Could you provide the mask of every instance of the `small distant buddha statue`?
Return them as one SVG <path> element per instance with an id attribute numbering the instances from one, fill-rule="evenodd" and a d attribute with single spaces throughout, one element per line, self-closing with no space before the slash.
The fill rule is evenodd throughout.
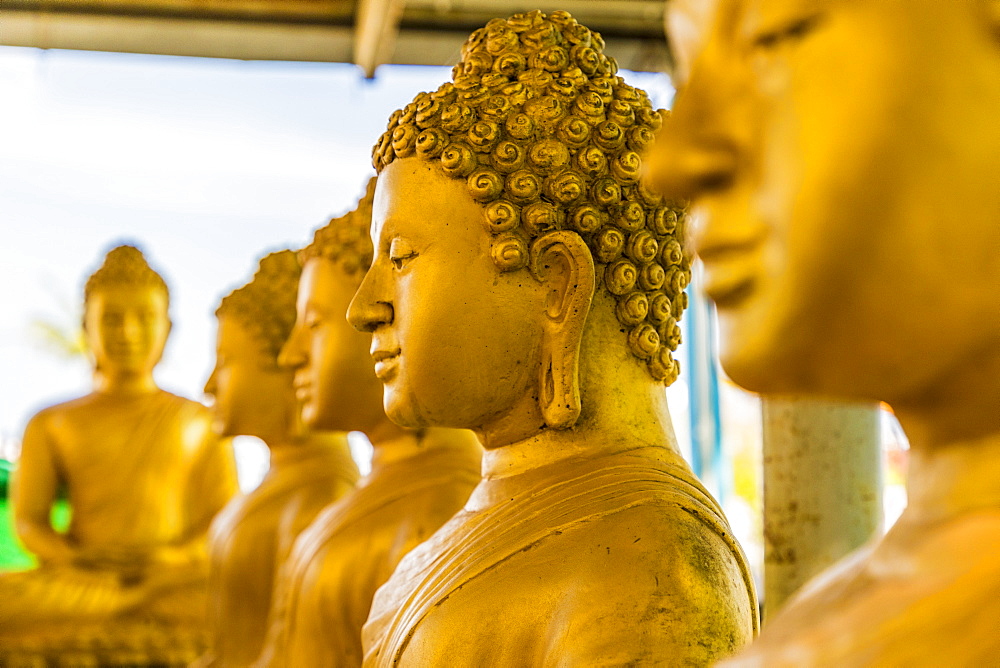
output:
<path id="1" fill-rule="evenodd" d="M 94 362 L 94 389 L 89 395 L 42 410 L 27 424 L 12 497 L 17 534 L 40 563 L 36 570 L 0 575 L 0 659 L 34 665 L 136 665 L 173 664 L 196 657 L 203 639 L 206 575 L 206 534 L 212 519 L 236 492 L 235 468 L 230 446 L 212 434 L 210 413 L 202 405 L 161 390 L 152 377 L 170 331 L 167 286 L 136 247 L 120 246 L 109 251 L 102 266 L 86 281 L 84 331 Z M 67 531 L 59 534 L 51 525 L 50 511 L 60 489 L 65 489 L 73 513 Z"/>
<path id="2" fill-rule="evenodd" d="M 462 507 L 479 478 L 482 451 L 471 432 L 437 428 L 406 430 L 388 420 L 383 410 L 381 384 L 373 373 L 368 354 L 372 337 L 355 331 L 346 320 L 347 308 L 372 258 L 372 244 L 368 235 L 374 179 L 357 208 L 316 231 L 313 243 L 303 250 L 296 325 L 279 359 L 292 370 L 305 424 L 312 429 L 364 432 L 373 446 L 371 470 L 354 491 L 327 508 L 297 540 L 279 583 L 267 646 L 258 664 L 262 666 L 354 667 L 362 665 L 361 632 L 375 592 L 407 552 L 429 536 Z"/>
<path id="3" fill-rule="evenodd" d="M 662 121 L 644 93 L 620 79 L 600 37 L 564 12 L 532 12 L 490 22 L 467 39 L 452 81 L 395 112 L 373 155 L 379 177 L 373 207 L 374 260 L 348 312 L 353 325 L 373 334 L 372 353 L 388 416 L 400 425 L 472 428 L 485 448 L 483 479 L 462 511 L 406 557 L 377 595 L 364 630 L 365 666 L 494 666 L 705 665 L 750 641 L 757 627 L 756 601 L 747 563 L 718 505 L 680 456 L 663 390 L 679 373 L 672 352 L 678 345 L 690 265 L 682 249 L 684 213 L 640 185 L 641 155 Z"/>
<path id="4" fill-rule="evenodd" d="M 722 364 L 734 381 L 754 391 L 882 401 L 891 405 L 910 441 L 906 509 L 890 530 L 809 583 L 769 620 L 759 640 L 725 666 L 992 666 L 1000 656 L 1000 288 L 1000 123 L 1000 2 L 976 0 L 887 0 L 876 2 L 713 1 L 676 0 L 668 23 L 679 66 L 677 105 L 650 158 L 650 179 L 669 196 L 691 198 L 702 220 L 693 242 L 704 262 L 707 293 L 718 305 Z"/>
<path id="5" fill-rule="evenodd" d="M 264 256 L 252 281 L 224 298 L 216 313 L 219 323 L 216 365 L 204 391 L 214 397 L 215 429 L 223 436 L 250 435 L 263 439 L 270 451 L 270 469 L 259 486 L 247 496 L 235 499 L 215 518 L 210 535 L 210 598 L 209 621 L 213 634 L 213 650 L 202 659 L 199 666 L 244 667 L 251 665 L 263 648 L 276 573 L 290 551 L 295 538 L 314 520 L 318 512 L 353 489 L 360 475 L 343 433 L 311 431 L 302 427 L 291 371 L 279 366 L 277 357 L 294 324 L 300 266 L 295 253 L 287 250 Z"/>

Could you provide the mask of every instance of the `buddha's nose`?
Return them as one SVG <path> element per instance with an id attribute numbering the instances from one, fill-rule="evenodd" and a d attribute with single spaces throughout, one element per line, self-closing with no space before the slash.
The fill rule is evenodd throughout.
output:
<path id="1" fill-rule="evenodd" d="M 279 353 L 277 361 L 280 366 L 289 369 L 295 369 L 304 365 L 307 361 L 306 348 L 304 345 L 304 328 L 297 322 L 293 328 L 288 338 Z"/>
<path id="2" fill-rule="evenodd" d="M 685 87 L 678 93 L 672 113 L 665 120 L 646 158 L 645 179 L 649 185 L 671 199 L 696 199 L 706 194 L 726 189 L 734 183 L 743 164 L 752 135 L 752 99 L 740 72 L 729 71 L 714 59 L 696 63 Z"/>

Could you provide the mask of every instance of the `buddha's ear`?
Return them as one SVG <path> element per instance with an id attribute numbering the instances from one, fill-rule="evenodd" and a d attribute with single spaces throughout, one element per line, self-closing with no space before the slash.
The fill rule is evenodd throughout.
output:
<path id="1" fill-rule="evenodd" d="M 531 247 L 529 268 L 532 274 L 546 289 L 545 313 L 543 323 L 542 362 L 540 371 L 539 404 L 547 427 L 561 429 L 572 427 L 579 418 L 581 407 L 578 373 L 580 349 L 583 330 L 593 299 L 595 287 L 595 269 L 591 252 L 581 237 L 573 232 L 563 230 L 550 232 L 535 240 Z"/>

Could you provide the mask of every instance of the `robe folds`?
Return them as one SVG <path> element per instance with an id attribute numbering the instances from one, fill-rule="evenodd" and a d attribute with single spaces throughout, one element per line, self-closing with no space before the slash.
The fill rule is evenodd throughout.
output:
<path id="1" fill-rule="evenodd" d="M 448 520 L 463 505 L 480 478 L 481 452 L 474 444 L 437 445 L 418 454 L 375 468 L 359 485 L 357 489 L 322 512 L 311 526 L 299 536 L 278 582 L 269 629 L 269 640 L 257 666 L 308 666 L 312 668 L 361 666 L 361 631 L 377 588 L 390 576 L 400 559 Z"/>
<path id="2" fill-rule="evenodd" d="M 312 522 L 322 509 L 341 498 L 352 490 L 360 477 L 357 466 L 351 458 L 345 436 L 336 441 L 297 443 L 272 449 L 270 468 L 259 486 L 248 495 L 233 500 L 214 521 L 210 535 L 209 618 L 213 638 L 211 653 L 202 659 L 201 666 L 248 666 L 256 659 L 263 647 L 276 573 L 286 559 L 297 536 Z"/>
<path id="3" fill-rule="evenodd" d="M 454 665 L 503 667 L 542 666 L 702 665 L 728 654 L 753 637 L 758 627 L 755 593 L 747 563 L 718 506 L 676 453 L 661 447 L 644 447 L 608 455 L 563 461 L 509 477 L 482 480 L 465 509 L 402 561 L 391 579 L 379 590 L 363 633 L 366 667 Z"/>

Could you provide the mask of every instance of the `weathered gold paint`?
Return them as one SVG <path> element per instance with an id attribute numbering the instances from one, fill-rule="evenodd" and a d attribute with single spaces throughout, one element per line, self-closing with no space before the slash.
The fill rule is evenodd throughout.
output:
<path id="1" fill-rule="evenodd" d="M 598 37 L 561 11 L 549 16 L 534 12 L 494 21 L 467 40 L 452 82 L 395 113 L 373 154 L 379 174 L 373 213 L 374 260 L 351 306 L 348 317 L 357 328 L 373 333 L 372 353 L 389 417 L 401 425 L 472 428 L 485 448 L 483 479 L 462 511 L 404 559 L 376 596 L 364 635 L 365 666 L 703 665 L 749 642 L 756 628 L 756 603 L 746 563 L 714 499 L 705 491 L 679 455 L 662 385 L 676 379 L 677 322 L 690 273 L 680 245 L 684 213 L 639 186 L 639 152 L 661 119 L 643 94 L 621 82 Z"/>
<path id="2" fill-rule="evenodd" d="M 695 246 L 705 263 L 708 292 L 719 308 L 723 364 L 733 379 L 753 390 L 807 393 L 890 403 L 910 439 L 909 506 L 888 534 L 812 581 L 769 624 L 758 642 L 727 666 L 988 665 L 996 661 L 1000 645 L 995 623 L 1000 607 L 1000 320 L 1000 190 L 996 186 L 1000 148 L 1000 14 L 997 2 L 909 0 L 793 2 L 789 0 L 719 0 L 712 21 L 676 43 L 686 52 L 675 110 L 654 151 L 650 177 L 671 195 L 693 197 L 701 223 L 695 227 Z M 697 2 L 674 2 L 678 27 Z"/>
<path id="3" fill-rule="evenodd" d="M 298 538 L 277 586 L 267 642 L 257 666 L 353 667 L 361 665 L 361 630 L 377 588 L 389 577 L 399 560 L 459 510 L 479 478 L 482 451 L 471 432 L 447 429 L 406 430 L 388 421 L 381 405 L 381 386 L 372 370 L 368 355 L 372 336 L 357 332 L 346 322 L 345 313 L 373 251 L 367 231 L 371 216 L 372 184 L 357 210 L 320 228 L 312 245 L 303 251 L 304 267 L 300 282 L 296 323 L 280 359 L 293 372 L 306 426 L 318 429 L 365 432 L 374 449 L 371 473 L 360 481 L 357 489 L 324 510 Z"/>
<path id="4" fill-rule="evenodd" d="M 275 579 L 295 540 L 323 508 L 352 490 L 360 475 L 350 455 L 345 433 L 312 431 L 302 427 L 292 372 L 279 366 L 276 358 L 294 323 L 299 263 L 292 251 L 283 251 L 264 257 L 252 282 L 225 298 L 217 314 L 219 319 L 216 364 L 204 391 L 214 397 L 215 429 L 224 436 L 249 435 L 263 439 L 270 451 L 270 469 L 259 486 L 249 494 L 231 501 L 213 523 L 210 536 L 209 623 L 212 630 L 212 650 L 200 659 L 199 666 L 244 667 L 253 663 L 263 648 Z"/>
<path id="5" fill-rule="evenodd" d="M 65 660 L 113 666 L 118 659 L 137 662 L 182 661 L 194 658 L 202 641 L 205 603 L 206 535 L 211 520 L 236 490 L 235 468 L 228 443 L 220 442 L 211 431 L 210 414 L 201 405 L 158 389 L 151 373 L 161 357 L 169 329 L 166 287 L 134 247 L 119 247 L 109 252 L 104 265 L 86 284 L 85 331 L 94 359 L 94 391 L 84 397 L 47 408 L 33 418 L 26 429 L 13 497 L 17 534 L 41 562 L 37 570 L 0 576 L 0 656 L 12 661 Z M 59 534 L 50 526 L 50 507 L 64 485 L 73 510 L 68 533 Z"/>

